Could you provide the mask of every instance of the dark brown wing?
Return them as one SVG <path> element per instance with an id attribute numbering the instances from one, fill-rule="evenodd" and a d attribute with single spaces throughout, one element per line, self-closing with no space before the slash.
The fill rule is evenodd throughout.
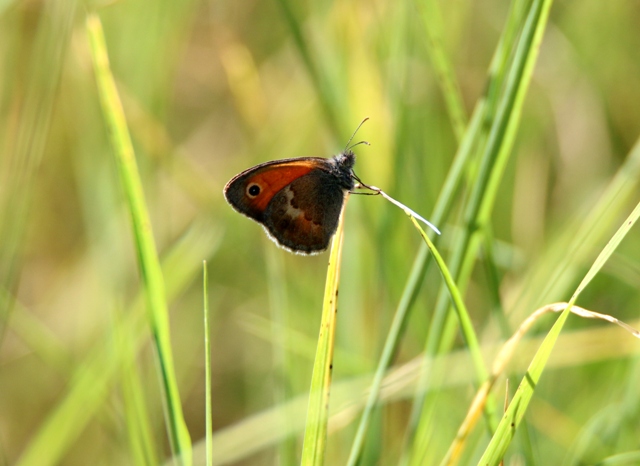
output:
<path id="1" fill-rule="evenodd" d="M 327 248 L 332 237 L 336 230 L 343 203 L 346 190 L 341 185 L 338 179 L 332 173 L 321 170 L 314 170 L 309 173 L 297 179 L 275 194 L 265 210 L 263 224 L 268 233 L 281 245 L 295 252 L 308 253 L 320 252 Z"/>

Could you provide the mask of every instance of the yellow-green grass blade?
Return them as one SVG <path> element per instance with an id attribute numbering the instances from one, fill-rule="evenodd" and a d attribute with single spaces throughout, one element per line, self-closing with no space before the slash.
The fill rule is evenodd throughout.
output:
<path id="1" fill-rule="evenodd" d="M 267 408 L 216 431 L 213 437 L 215 454 L 214 465 L 226 464 L 248 460 L 258 452 L 273 448 L 287 436 L 296 435 L 304 431 L 305 423 L 304 413 L 308 403 L 308 394 L 304 393 L 289 400 L 283 404 Z M 611 326 L 606 326 L 572 331 L 561 334 L 557 344 L 557 351 L 567 356 L 550 360 L 548 368 L 558 371 L 624 358 L 633 358 L 640 354 L 640 348 L 635 339 L 620 340 L 620 330 Z M 356 417 L 358 411 L 366 402 L 372 373 L 344 380 L 336 380 L 332 386 L 329 426 L 338 429 Z M 444 374 L 448 377 L 433 377 L 427 391 L 449 390 L 456 387 L 467 387 L 474 383 L 475 376 L 468 350 L 464 349 L 434 357 L 430 362 L 436 375 Z M 420 366 L 420 357 L 414 359 L 387 371 L 382 384 L 384 388 L 381 393 L 380 405 L 409 401 L 414 394 Z M 524 374 L 530 360 L 540 346 L 544 338 L 537 336 L 525 337 L 518 343 L 518 351 L 509 363 L 510 369 Z M 205 441 L 194 442 L 194 462 L 201 465 L 205 463 Z M 504 348 L 498 343 L 483 347 L 484 360 L 492 360 Z M 597 342 L 598 351 L 583 352 L 571 350 L 590 343 Z M 285 411 L 292 418 L 290 423 L 285 422 Z M 640 321 L 635 320 L 632 325 L 640 328 Z M 171 466 L 171 462 L 165 462 L 166 466 Z"/>
<path id="2" fill-rule="evenodd" d="M 436 225 L 442 225 L 450 213 L 456 194 L 462 181 L 465 169 L 476 149 L 486 137 L 486 120 L 490 118 L 489 107 L 485 100 L 493 95 L 504 78 L 505 64 L 516 37 L 514 26 L 506 29 L 500 41 L 490 68 L 488 92 L 477 105 L 437 201 L 431 218 Z M 429 255 L 427 246 L 422 245 L 414 262 L 393 319 L 370 391 L 369 401 L 365 407 L 350 454 L 350 463 L 359 456 L 364 441 L 363 434 L 367 428 L 371 413 L 377 399 L 382 375 L 389 365 L 403 332 L 405 322 L 421 286 L 427 269 Z M 421 404 L 418 400 L 414 405 L 409 431 L 410 438 L 418 419 Z M 518 24 L 519 14 L 515 10 L 511 12 L 514 18 L 508 24 Z M 425 387 L 429 380 L 424 378 L 420 386 Z M 456 102 L 456 97 L 446 97 L 448 101 Z M 448 83 L 453 83 L 454 79 L 447 79 Z M 450 85 L 444 85 L 443 89 L 449 89 Z M 418 388 L 419 392 L 424 393 L 424 389 Z M 441 53 L 435 50 L 436 55 Z"/>
<path id="3" fill-rule="evenodd" d="M 543 342 L 531 363 L 512 400 L 483 456 L 479 461 L 477 465 L 497 465 L 502 459 L 515 433 L 516 429 L 523 418 L 530 400 L 555 343 L 570 312 L 569 306 L 557 320 Z"/>
<path id="4" fill-rule="evenodd" d="M 442 92 L 447 108 L 452 127 L 457 140 L 461 142 L 464 137 L 467 124 L 467 119 L 460 88 L 442 44 L 442 37 L 443 23 L 439 8 L 436 2 L 432 0 L 417 1 L 427 38 L 425 42 L 433 66 L 436 72 L 437 80 Z"/>
<path id="5" fill-rule="evenodd" d="M 640 339 L 640 331 L 612 316 L 591 311 L 576 305 L 571 306 L 567 303 L 554 303 L 542 307 L 531 314 L 505 343 L 495 357 L 489 378 L 485 381 L 477 392 L 465 418 L 458 431 L 454 440 L 441 464 L 446 465 L 453 465 L 457 464 L 465 442 L 477 422 L 479 413 L 483 408 L 497 379 L 504 371 L 506 367 L 516 354 L 516 349 L 522 338 L 543 315 L 553 312 L 561 313 L 570 307 L 570 312 L 584 318 L 603 320 L 618 325 L 635 337 Z"/>
<path id="6" fill-rule="evenodd" d="M 598 273 L 633 226 L 640 216 L 640 202 L 613 236 L 599 255 L 575 291 L 568 305 L 556 322 L 542 344 L 531 363 L 493 437 L 478 464 L 483 465 L 491 465 L 498 464 L 504 456 L 518 426 L 523 418 L 541 375 L 561 330 L 569 314 L 571 307 L 585 288 Z"/>
<path id="7" fill-rule="evenodd" d="M 76 365 L 76 369 L 71 376 L 68 390 L 31 438 L 16 464 L 18 466 L 45 466 L 59 464 L 62 458 L 69 450 L 92 418 L 104 408 L 104 402 L 116 380 L 119 368 L 131 364 L 147 340 L 146 324 L 141 318 L 145 300 L 140 292 L 122 319 L 120 333 L 130 335 L 130 352 L 112 350 L 113 338 L 109 335 L 97 343 L 89 355 Z M 198 263 L 198 258 L 212 255 L 219 245 L 211 225 L 202 225 L 189 233 L 163 258 L 162 265 L 167 282 L 168 299 L 173 299 L 182 293 L 195 276 L 198 270 L 194 265 Z"/>
<path id="8" fill-rule="evenodd" d="M 319 336 L 311 382 L 301 464 L 306 465 L 324 465 L 324 457 L 326 448 L 329 400 L 333 367 L 333 360 L 336 324 L 337 320 L 337 305 L 343 237 L 344 221 L 344 215 L 341 214 L 337 230 L 332 241 L 328 266 Z"/>
<path id="9" fill-rule="evenodd" d="M 378 395 L 381 377 L 385 370 L 389 365 L 402 336 L 405 322 L 422 284 L 427 269 L 429 254 L 427 247 L 422 244 L 414 262 L 395 313 L 385 344 L 372 385 L 368 403 L 365 408 L 358 431 L 366 431 L 369 415 L 366 414 L 373 409 Z M 450 213 L 456 194 L 462 181 L 466 166 L 483 138 L 484 130 L 483 123 L 487 117 L 487 107 L 484 97 L 478 104 L 475 109 L 468 128 L 462 140 L 437 201 L 431 218 L 436 225 L 442 225 Z M 508 55 L 505 51 L 510 49 L 515 34 L 504 34 L 492 62 L 490 76 L 491 89 L 501 82 L 504 72 L 502 64 Z M 362 438 L 357 434 L 351 449 L 350 458 L 357 457 L 362 446 Z M 418 410 L 413 410 L 411 425 L 416 425 Z M 426 379 L 422 383 L 422 387 L 427 383 Z M 425 391 L 418 389 L 421 393 Z"/>
<path id="10" fill-rule="evenodd" d="M 461 327 L 462 334 L 469 349 L 470 355 L 473 361 L 476 374 L 476 381 L 478 385 L 486 380 L 488 373 L 486 366 L 481 353 L 479 343 L 472 322 L 461 294 L 455 282 L 442 257 L 431 240 L 414 217 L 409 213 L 407 213 L 414 225 L 418 230 L 433 256 L 445 283 L 450 293 L 450 297 L 455 311 Z"/>
<path id="11" fill-rule="evenodd" d="M 299 4 L 290 0 L 278 0 L 284 18 L 293 38 L 296 47 L 301 57 L 307 72 L 314 86 L 324 113 L 326 122 L 330 127 L 335 137 L 340 139 L 341 135 L 340 129 L 345 127 L 342 120 L 339 103 L 341 100 L 336 97 L 335 92 L 336 86 L 331 85 L 326 74 L 313 57 L 318 55 L 313 54 L 307 39 L 303 33 L 301 25 L 301 21 L 296 14 L 295 9 Z"/>
<path id="12" fill-rule="evenodd" d="M 212 399 L 211 392 L 212 388 L 211 365 L 211 350 L 210 335 L 209 312 L 208 287 L 207 263 L 203 260 L 203 302 L 205 357 L 205 420 L 206 464 L 208 466 L 213 465 L 213 455 L 212 434 L 213 430 L 212 423 Z"/>
<path id="13" fill-rule="evenodd" d="M 544 32 L 551 1 L 533 1 L 527 13 L 519 35 L 512 34 L 512 27 L 505 28 L 505 37 L 517 40 L 513 46 L 514 53 L 509 67 L 504 70 L 505 76 L 492 76 L 489 85 L 491 101 L 487 101 L 485 110 L 491 124 L 478 169 L 464 215 L 465 231 L 455 240 L 453 253 L 449 266 L 455 281 L 460 289 L 464 290 L 475 260 L 480 242 L 481 229 L 486 222 L 493 207 L 498 186 L 510 155 L 524 100 L 538 54 L 540 41 Z M 452 315 L 445 313 L 449 305 L 447 293 L 441 290 L 426 342 L 426 354 L 431 355 L 449 348 L 455 335 L 455 320 Z M 409 437 L 413 437 L 416 431 L 427 432 L 430 420 L 429 409 L 425 410 L 424 400 L 417 398 L 412 414 Z M 510 56 L 510 49 L 500 44 L 499 53 L 491 64 L 500 70 L 506 56 Z M 419 463 L 428 446 L 423 442 L 412 449 L 412 461 Z M 518 22 L 521 18 L 520 8 L 514 7 L 510 21 Z M 424 379 L 429 376 L 425 372 Z"/>
<path id="14" fill-rule="evenodd" d="M 158 463 L 157 454 L 159 450 L 155 441 L 145 400 L 145 390 L 137 368 L 134 349 L 135 345 L 135 331 L 132 325 L 128 325 L 121 310 L 117 309 L 114 313 L 114 340 L 112 345 L 116 360 L 121 362 L 119 370 L 115 375 L 120 382 L 124 414 L 131 453 L 134 463 L 141 466 L 151 466 Z"/>
<path id="15" fill-rule="evenodd" d="M 482 229 L 489 219 L 506 165 L 509 160 L 524 101 L 545 29 L 549 12 L 552 2 L 548 0 L 535 0 L 531 5 L 519 41 L 516 46 L 513 61 L 504 83 L 504 93 L 500 99 L 476 180 L 464 215 L 466 228 L 463 232 L 451 261 L 450 266 L 460 287 L 460 281 L 457 275 L 463 271 L 470 273 L 470 265 L 476 256 Z M 443 330 L 434 325 L 430 332 L 436 343 L 439 339 L 436 332 Z M 442 342 L 446 347 L 450 342 Z"/>
<path id="16" fill-rule="evenodd" d="M 600 461 L 594 464 L 594 466 L 632 466 L 640 464 L 640 450 L 632 451 L 611 456 Z"/>
<path id="17" fill-rule="evenodd" d="M 175 374 L 170 340 L 168 311 L 164 287 L 164 281 L 158 258 L 144 195 L 124 114 L 115 83 L 110 70 L 108 56 L 101 23 L 97 15 L 91 13 L 87 18 L 87 29 L 100 100 L 109 131 L 121 180 L 130 212 L 141 274 L 145 289 L 152 333 L 160 368 L 170 442 L 178 458 L 186 465 L 191 465 L 191 442 L 182 411 Z"/>
<path id="18" fill-rule="evenodd" d="M 451 276 L 441 256 L 428 236 L 411 213 L 406 211 L 423 238 L 434 258 L 439 268 L 447 287 L 450 291 L 455 310 L 461 324 L 463 335 L 469 348 L 476 372 L 476 382 L 479 386 L 487 377 L 488 373 L 480 351 L 478 340 L 462 297 Z M 385 344 L 376 373 L 372 382 L 367 402 L 356 433 L 347 464 L 351 466 L 355 466 L 360 460 L 365 437 L 375 404 L 380 391 L 381 385 L 388 363 L 392 358 L 404 316 L 402 313 L 396 313 L 388 335 L 393 338 L 388 338 Z M 486 410 L 493 409 L 489 403 Z M 491 419 L 492 415 L 489 413 L 487 417 Z"/>
<path id="19" fill-rule="evenodd" d="M 638 139 L 622 165 L 595 202 L 584 206 L 579 209 L 584 215 L 578 214 L 552 242 L 543 253 L 535 268 L 524 278 L 521 286 L 523 290 L 515 305 L 513 312 L 516 317 L 523 319 L 533 309 L 539 307 L 546 302 L 554 301 L 570 292 L 570 288 L 577 280 L 581 271 L 591 260 L 595 251 L 610 234 L 611 226 L 619 221 L 632 203 L 640 185 L 640 139 Z"/>

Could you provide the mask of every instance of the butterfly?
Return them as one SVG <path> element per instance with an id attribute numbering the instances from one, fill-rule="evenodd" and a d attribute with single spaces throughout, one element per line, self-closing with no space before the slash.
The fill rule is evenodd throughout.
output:
<path id="1" fill-rule="evenodd" d="M 326 250 L 336 230 L 346 194 L 352 191 L 360 181 L 353 171 L 356 157 L 351 149 L 360 143 L 369 144 L 364 140 L 349 147 L 351 141 L 367 117 L 360 124 L 341 153 L 331 158 L 305 157 L 276 160 L 260 164 L 244 171 L 232 178 L 226 185 L 223 192 L 228 203 L 237 211 L 261 224 L 269 236 L 280 246 L 292 252 L 300 254 L 315 254 Z"/>

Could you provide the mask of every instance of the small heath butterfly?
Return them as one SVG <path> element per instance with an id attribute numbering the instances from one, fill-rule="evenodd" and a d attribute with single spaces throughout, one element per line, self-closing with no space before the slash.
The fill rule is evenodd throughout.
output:
<path id="1" fill-rule="evenodd" d="M 352 191 L 359 180 L 353 171 L 355 156 L 351 148 L 360 143 L 369 144 L 363 141 L 349 147 L 349 144 L 360 127 L 368 118 L 364 118 L 350 139 L 344 151 L 333 158 L 305 157 L 277 160 L 260 164 L 242 172 L 230 180 L 224 188 L 224 195 L 227 201 L 235 210 L 261 224 L 269 236 L 280 246 L 292 252 L 302 254 L 314 254 L 325 250 L 336 230 L 346 193 Z"/>

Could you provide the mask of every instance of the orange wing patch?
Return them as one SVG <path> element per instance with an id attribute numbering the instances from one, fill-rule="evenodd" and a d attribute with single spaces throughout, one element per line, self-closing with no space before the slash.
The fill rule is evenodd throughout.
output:
<path id="1" fill-rule="evenodd" d="M 307 161 L 293 162 L 285 164 L 265 167 L 257 173 L 247 178 L 244 184 L 245 188 L 250 185 L 255 183 L 260 187 L 261 191 L 259 195 L 253 199 L 248 199 L 248 203 L 259 210 L 264 211 L 275 194 L 294 181 L 312 171 L 315 167 L 313 163 Z"/>

